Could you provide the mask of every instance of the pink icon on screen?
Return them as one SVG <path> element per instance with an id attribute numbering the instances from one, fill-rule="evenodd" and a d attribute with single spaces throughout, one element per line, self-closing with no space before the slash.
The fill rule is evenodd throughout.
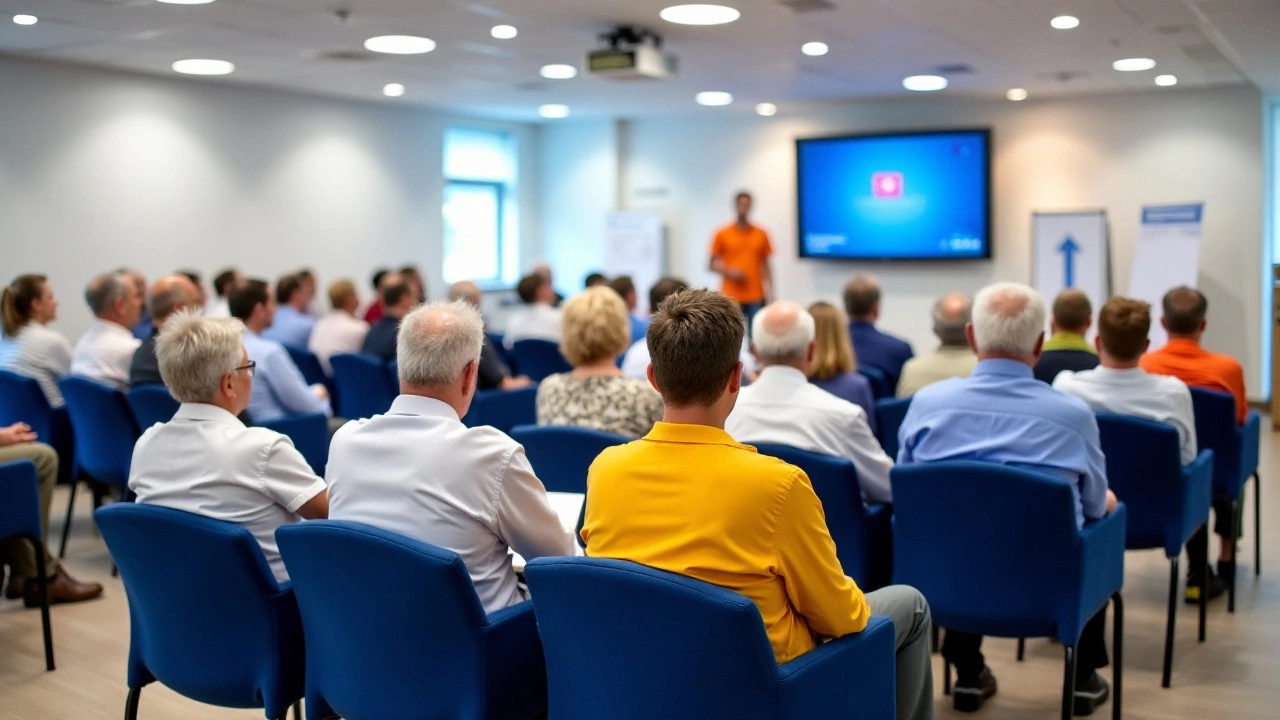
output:
<path id="1" fill-rule="evenodd" d="M 872 174 L 872 193 L 875 198 L 902 198 L 904 188 L 903 173 L 895 171 L 877 172 Z"/>

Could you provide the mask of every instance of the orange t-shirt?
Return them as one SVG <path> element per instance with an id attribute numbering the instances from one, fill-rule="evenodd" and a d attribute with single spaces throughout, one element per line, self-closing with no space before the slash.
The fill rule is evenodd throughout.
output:
<path id="1" fill-rule="evenodd" d="M 1177 377 L 1190 386 L 1230 393 L 1235 397 L 1238 423 L 1243 424 L 1247 418 L 1248 408 L 1243 370 L 1239 362 L 1231 356 L 1209 352 L 1192 339 L 1172 338 L 1162 349 L 1143 355 L 1140 361 L 1141 368 L 1149 373 Z"/>
<path id="2" fill-rule="evenodd" d="M 746 277 L 741 282 L 724 276 L 721 290 L 723 294 L 743 304 L 760 303 L 764 298 L 762 267 L 773 252 L 767 233 L 757 226 L 749 225 L 746 230 L 741 230 L 735 222 L 718 231 L 714 237 L 710 252 L 712 257 L 720 259 L 726 269 L 742 270 Z"/>

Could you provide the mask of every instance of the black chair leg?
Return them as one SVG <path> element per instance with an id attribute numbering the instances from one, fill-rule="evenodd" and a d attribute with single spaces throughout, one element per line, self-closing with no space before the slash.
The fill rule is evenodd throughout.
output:
<path id="1" fill-rule="evenodd" d="M 1206 635 L 1206 626 L 1208 595 L 1203 586 L 1199 600 L 1199 619 L 1198 642 L 1205 643 Z M 1204 531 L 1203 535 L 1205 539 L 1204 558 L 1205 558 L 1201 576 L 1207 580 L 1210 576 L 1209 565 L 1209 525 L 1207 521 L 1203 527 Z"/>
<path id="2" fill-rule="evenodd" d="M 1064 654 L 1065 662 L 1061 714 L 1062 720 L 1072 720 L 1074 705 L 1074 690 L 1076 671 L 1076 657 L 1075 648 L 1071 646 L 1064 646 Z"/>
<path id="3" fill-rule="evenodd" d="M 1162 687 L 1169 688 L 1171 681 L 1171 672 L 1176 619 L 1177 597 L 1179 574 L 1179 557 L 1170 558 L 1170 578 L 1168 600 L 1168 608 L 1165 643 L 1163 660 Z M 1201 598 L 1203 599 L 1207 589 L 1207 582 L 1202 582 L 1201 591 Z"/>
<path id="4" fill-rule="evenodd" d="M 1236 573 L 1238 542 L 1237 536 L 1239 532 L 1240 524 L 1241 505 L 1239 500 L 1234 500 L 1231 505 L 1230 517 L 1228 522 L 1229 526 L 1228 540 L 1230 544 L 1229 555 L 1231 569 L 1228 590 L 1228 612 L 1234 615 L 1236 603 Z"/>
<path id="5" fill-rule="evenodd" d="M 1261 519 L 1260 476 L 1256 471 L 1253 476 L 1255 491 L 1255 502 L 1254 506 L 1255 524 L 1255 577 L 1260 576 L 1261 572 Z"/>
<path id="6" fill-rule="evenodd" d="M 61 540 L 59 550 L 59 560 L 64 558 L 70 530 L 72 522 L 76 493 L 79 482 L 74 480 L 71 484 L 70 498 L 68 502 L 66 516 Z"/>
<path id="7" fill-rule="evenodd" d="M 140 686 L 139 688 L 131 688 L 126 702 L 125 715 L 125 720 L 136 720 L 137 716 L 141 690 Z"/>
<path id="8" fill-rule="evenodd" d="M 46 670 L 51 671 L 56 670 L 53 649 L 48 588 L 47 570 L 45 560 L 45 549 L 43 543 L 37 538 L 28 536 L 26 539 L 31 543 L 35 557 L 37 573 L 37 583 L 41 613 L 44 649 L 46 661 Z"/>
<path id="9" fill-rule="evenodd" d="M 940 652 L 940 629 L 936 623 L 931 625 L 931 652 Z"/>
<path id="10" fill-rule="evenodd" d="M 1123 651 L 1124 637 L 1123 633 L 1124 615 L 1124 608 L 1121 594 L 1117 592 L 1112 596 L 1113 620 L 1113 689 L 1112 709 L 1113 720 L 1121 720 L 1122 714 L 1123 680 Z"/>
<path id="11" fill-rule="evenodd" d="M 302 701 L 296 701 L 293 706 L 293 712 L 294 720 L 303 720 L 302 709 Z"/>
<path id="12" fill-rule="evenodd" d="M 1019 638 L 1018 640 L 1016 660 L 1021 663 L 1024 659 L 1025 653 L 1025 638 Z"/>

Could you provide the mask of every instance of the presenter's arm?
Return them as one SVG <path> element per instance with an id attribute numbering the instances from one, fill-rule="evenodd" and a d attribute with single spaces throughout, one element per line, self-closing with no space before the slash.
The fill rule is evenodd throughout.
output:
<path id="1" fill-rule="evenodd" d="M 718 232 L 713 241 L 710 250 L 709 270 L 719 274 L 731 280 L 740 282 L 746 279 L 746 274 L 740 269 L 730 267 L 726 265 L 723 258 L 724 250 L 723 245 L 723 241 Z"/>
<path id="2" fill-rule="evenodd" d="M 773 280 L 770 263 L 767 258 L 761 261 L 760 274 L 763 296 L 763 304 L 768 304 L 774 296 L 773 291 Z"/>

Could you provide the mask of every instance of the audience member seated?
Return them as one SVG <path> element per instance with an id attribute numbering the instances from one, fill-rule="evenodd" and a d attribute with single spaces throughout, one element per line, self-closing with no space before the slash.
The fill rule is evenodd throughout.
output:
<path id="1" fill-rule="evenodd" d="M 70 373 L 73 350 L 70 341 L 47 325 L 57 319 L 58 302 L 51 286 L 44 275 L 20 275 L 5 289 L 0 299 L 0 315 L 3 325 L 5 350 L 0 355 L 0 368 L 37 380 L 51 406 L 60 408 L 64 403 L 56 381 Z"/>
<path id="2" fill-rule="evenodd" d="M 652 319 L 649 335 L 652 358 L 649 376 L 665 401 L 664 419 L 642 440 L 605 450 L 590 467 L 583 536 L 587 556 L 625 560 L 684 575 L 740 593 L 757 605 L 779 664 L 786 663 L 813 650 L 826 639 L 862 631 L 872 614 L 892 617 L 897 637 L 897 717 L 905 720 L 934 718 L 929 640 L 930 614 L 924 598 L 911 587 L 893 586 L 865 595 L 842 571 L 819 501 L 805 472 L 737 442 L 723 429 L 740 391 L 742 367 L 738 356 L 745 331 L 743 312 L 734 300 L 709 290 L 685 290 L 667 298 Z"/>
<path id="3" fill-rule="evenodd" d="M 378 357 L 385 361 L 396 359 L 397 345 L 397 335 L 402 319 L 418 304 L 412 285 L 397 274 L 384 280 L 380 296 L 383 314 L 379 320 L 371 325 L 362 345 L 361 352 Z"/>
<path id="4" fill-rule="evenodd" d="M 809 381 L 829 393 L 862 408 L 871 429 L 875 432 L 875 400 L 870 381 L 864 376 L 856 372 L 857 360 L 848 332 L 844 316 L 834 305 L 824 302 L 815 302 L 807 309 L 815 324 L 816 353 L 808 370 Z"/>
<path id="5" fill-rule="evenodd" d="M 271 422 L 289 416 L 322 412 L 328 416 L 332 414 L 326 389 L 321 385 L 309 386 L 282 344 L 262 337 L 262 331 L 271 326 L 275 312 L 274 300 L 265 281 L 250 278 L 233 289 L 230 300 L 231 314 L 244 324 L 243 343 L 249 357 L 256 365 L 255 381 L 252 385 L 252 394 L 248 399 L 248 412 L 255 423 Z"/>
<path id="6" fill-rule="evenodd" d="M 1095 348 L 1087 342 L 1085 336 L 1092 324 L 1092 308 L 1090 300 L 1081 290 L 1068 289 L 1060 293 L 1054 300 L 1050 325 L 1052 335 L 1045 341 L 1042 354 L 1034 369 L 1035 377 L 1040 381 L 1051 384 L 1060 372 L 1089 370 L 1097 367 L 1099 360 Z"/>
<path id="7" fill-rule="evenodd" d="M 1098 335 L 1095 341 L 1100 361 L 1099 368 L 1077 372 L 1063 371 L 1052 383 L 1055 389 L 1084 400 L 1094 411 L 1133 416 L 1173 426 L 1180 437 L 1181 461 L 1184 465 L 1194 461 L 1198 452 L 1192 399 L 1186 384 L 1174 377 L 1149 374 L 1139 366 L 1140 359 L 1149 346 L 1150 307 L 1146 302 L 1114 296 L 1102 308 L 1098 317 Z M 1205 562 L 1207 535 L 1202 529 L 1187 545 L 1189 560 L 1186 596 L 1189 602 L 1198 602 L 1203 584 L 1199 573 Z M 1219 535 L 1228 535 L 1225 519 L 1230 513 L 1230 501 L 1215 497 Z M 1210 571 L 1209 598 L 1217 597 L 1225 591 L 1225 583 Z M 1229 562 L 1229 547 L 1224 547 L 1222 559 Z"/>
<path id="8" fill-rule="evenodd" d="M 554 307 L 559 308 L 566 298 L 555 290 L 555 286 L 552 268 L 548 263 L 540 261 L 533 266 L 531 274 L 537 275 L 543 279 L 547 285 L 551 287 L 553 299 L 551 303 Z"/>
<path id="9" fill-rule="evenodd" d="M 1083 401 L 1058 392 L 1035 379 L 1033 372 L 1044 342 L 1045 307 L 1041 295 L 1032 288 L 1017 283 L 999 283 L 983 289 L 976 298 L 966 337 L 980 359 L 971 377 L 945 380 L 918 391 L 901 426 L 899 461 L 900 465 L 958 460 L 986 462 L 1015 466 L 1061 478 L 1078 487 L 1077 522 L 1100 518 L 1115 508 L 1116 498 L 1107 488 L 1106 466 L 1093 413 Z M 955 710 L 974 712 L 997 691 L 997 684 L 981 653 L 981 636 L 948 629 L 942 649 L 943 657 L 957 668 L 958 678 L 953 697 Z M 1104 608 L 1086 624 L 1076 651 L 1077 669 L 1074 707 L 1093 707 L 1109 698 L 1109 684 L 1095 671 L 1107 665 Z"/>
<path id="10" fill-rule="evenodd" d="M 499 351 L 486 332 L 479 361 L 477 380 L 477 389 L 481 391 L 494 390 L 512 390 L 526 387 L 532 384 L 530 378 L 524 376 L 512 377 L 511 371 L 503 361 Z M 461 281 L 451 286 L 448 296 L 449 301 L 463 301 L 471 305 L 477 312 L 481 311 L 481 290 L 476 284 L 468 281 Z"/>
<path id="11" fill-rule="evenodd" d="M 174 274 L 186 277 L 192 284 L 196 292 L 196 306 L 202 309 L 206 307 L 208 302 L 207 292 L 202 282 L 202 275 L 197 271 L 189 269 L 183 269 L 175 272 Z"/>
<path id="12" fill-rule="evenodd" d="M 817 352 L 814 317 L 794 303 L 783 300 L 769 305 L 755 315 L 751 340 L 761 370 L 756 381 L 743 389 L 725 425 L 725 431 L 737 441 L 749 444 L 774 443 L 848 459 L 856 468 L 865 503 L 892 502 L 889 473 L 894 463 L 884 452 L 867 421 L 867 414 L 863 408 L 810 384 L 807 378 Z"/>
<path id="13" fill-rule="evenodd" d="M 85 299 L 95 317 L 89 329 L 81 337 L 74 348 L 70 370 L 71 374 L 85 377 L 121 390 L 127 389 L 130 365 L 134 354 L 141 342 L 132 334 L 131 329 L 138 324 L 143 302 L 142 297 L 131 278 L 120 273 L 110 273 L 95 277 L 86 288 Z"/>
<path id="14" fill-rule="evenodd" d="M 1159 350 L 1145 354 L 1141 360 L 1141 367 L 1150 373 L 1177 377 L 1189 386 L 1229 393 L 1235 397 L 1238 424 L 1244 424 L 1248 413 L 1248 403 L 1242 366 L 1236 359 L 1228 355 L 1210 352 L 1201 346 L 1201 340 L 1207 326 L 1207 298 L 1196 289 L 1183 286 L 1168 291 L 1163 298 L 1163 315 L 1161 322 L 1168 334 L 1167 344 Z"/>
<path id="15" fill-rule="evenodd" d="M 913 355 L 913 350 L 906 341 L 881 331 L 875 325 L 881 313 L 881 288 L 876 277 L 862 273 L 852 278 L 845 287 L 843 296 L 846 312 L 850 318 L 849 332 L 859 364 L 877 369 L 884 373 L 892 391 L 896 389 L 904 365 Z"/>
<path id="16" fill-rule="evenodd" d="M 517 340 L 538 339 L 559 342 L 562 334 L 562 312 L 553 305 L 557 303 L 557 295 L 552 285 L 541 275 L 535 273 L 523 277 L 516 286 L 517 293 L 524 306 L 511 314 L 507 320 L 504 343 L 509 350 Z"/>
<path id="17" fill-rule="evenodd" d="M 385 268 L 378 268 L 373 274 L 371 278 L 371 287 L 374 292 L 374 300 L 366 310 L 363 319 L 371 326 L 378 321 L 382 317 L 384 310 L 381 303 L 381 292 L 384 280 L 388 279 L 388 276 L 399 276 Z"/>
<path id="18" fill-rule="evenodd" d="M 610 280 L 604 274 L 597 272 L 592 272 L 587 275 L 584 280 L 584 289 L 589 289 L 601 285 L 607 284 Z"/>
<path id="19" fill-rule="evenodd" d="M 153 328 L 151 333 L 136 350 L 132 358 L 129 370 L 129 386 L 162 383 L 155 347 L 157 336 L 164 323 L 179 310 L 200 308 L 198 292 L 196 286 L 184 275 L 176 274 L 159 279 L 152 287 L 149 294 L 150 311 L 153 318 Z"/>
<path id="20" fill-rule="evenodd" d="M 99 583 L 78 581 L 69 575 L 47 549 L 48 527 L 53 492 L 59 473 L 57 453 L 48 445 L 36 442 L 36 435 L 23 422 L 0 429 L 0 464 L 29 459 L 35 464 L 37 472 L 42 535 L 38 551 L 44 554 L 49 603 L 63 603 L 78 602 L 95 598 L 101 595 L 103 588 Z M 26 608 L 39 607 L 37 563 L 31 544 L 25 539 L 15 538 L 0 542 L 0 564 L 10 566 L 10 577 L 4 593 L 7 599 L 23 598 Z"/>
<path id="21" fill-rule="evenodd" d="M 232 289 L 244 280 L 236 268 L 228 268 L 218 273 L 213 280 L 216 299 L 212 303 L 205 306 L 205 316 L 215 318 L 230 318 L 229 299 Z"/>
<path id="22" fill-rule="evenodd" d="M 412 295 L 415 300 L 415 305 L 426 303 L 427 297 L 425 281 L 422 277 L 420 272 L 415 265 L 410 264 L 402 267 L 399 273 L 404 281 L 410 285 Z"/>
<path id="23" fill-rule="evenodd" d="M 317 294 L 317 282 L 314 272 L 308 268 L 304 268 L 295 274 L 304 297 L 304 308 L 303 312 L 310 317 L 313 322 L 318 313 L 314 312 L 313 308 Z"/>
<path id="24" fill-rule="evenodd" d="M 153 319 L 147 305 L 147 282 L 145 276 L 138 270 L 126 267 L 116 270 L 118 274 L 122 275 L 133 284 L 134 290 L 139 299 L 141 306 L 139 318 L 135 325 L 130 328 L 132 334 L 140 341 L 150 336 L 153 328 Z"/>
<path id="25" fill-rule="evenodd" d="M 526 600 L 529 596 L 513 570 L 510 549 L 529 559 L 545 556 L 575 554 L 574 536 L 564 530 L 520 445 L 492 427 L 467 428 L 459 419 L 466 414 L 474 397 L 483 333 L 481 314 L 465 302 L 431 304 L 415 309 L 404 320 L 398 348 L 401 393 L 386 414 L 346 424 L 333 438 L 326 475 L 331 487 L 331 518 L 367 524 L 459 553 L 484 608 L 489 614 Z"/>
<path id="26" fill-rule="evenodd" d="M 644 337 L 647 331 L 648 323 L 647 319 L 639 318 L 635 313 L 638 303 L 635 285 L 631 277 L 623 275 L 615 278 L 606 284 L 620 295 L 626 305 L 630 327 L 630 334 L 629 345 L 637 342 Z"/>
<path id="27" fill-rule="evenodd" d="M 331 374 L 330 358 L 335 355 L 359 352 L 369 331 L 369 325 L 355 315 L 359 305 L 359 299 L 354 284 L 348 280 L 339 280 L 329 286 L 328 295 L 332 310 L 316 322 L 307 347 L 317 358 L 326 374 Z"/>
<path id="28" fill-rule="evenodd" d="M 650 361 L 650 357 L 646 336 L 636 339 L 626 353 L 621 367 L 625 377 L 647 380 L 647 371 Z M 656 282 L 649 291 L 650 314 L 656 313 L 658 307 L 669 295 L 688 288 L 688 284 L 684 280 L 672 277 L 664 277 Z"/>
<path id="29" fill-rule="evenodd" d="M 561 352 L 574 368 L 571 372 L 551 375 L 539 383 L 536 403 L 538 424 L 585 427 L 629 437 L 639 437 L 648 432 L 663 415 L 661 396 L 645 381 L 625 377 L 615 361 L 628 348 L 629 330 L 626 306 L 616 292 L 607 286 L 590 289 L 571 299 L 564 305 L 564 326 Z"/>
<path id="30" fill-rule="evenodd" d="M 932 353 L 913 358 L 905 363 L 895 396 L 902 398 L 911 397 L 922 388 L 945 379 L 956 377 L 969 377 L 978 361 L 977 355 L 970 349 L 965 334 L 965 329 L 971 318 L 972 302 L 966 294 L 956 292 L 944 296 L 935 303 L 932 314 L 933 330 L 940 341 L 939 347 Z"/>
<path id="31" fill-rule="evenodd" d="M 279 279 L 276 286 L 276 312 L 271 326 L 262 332 L 264 338 L 298 349 L 307 349 L 316 320 L 309 312 L 309 305 L 311 298 L 306 292 L 298 275 L 286 275 Z"/>

